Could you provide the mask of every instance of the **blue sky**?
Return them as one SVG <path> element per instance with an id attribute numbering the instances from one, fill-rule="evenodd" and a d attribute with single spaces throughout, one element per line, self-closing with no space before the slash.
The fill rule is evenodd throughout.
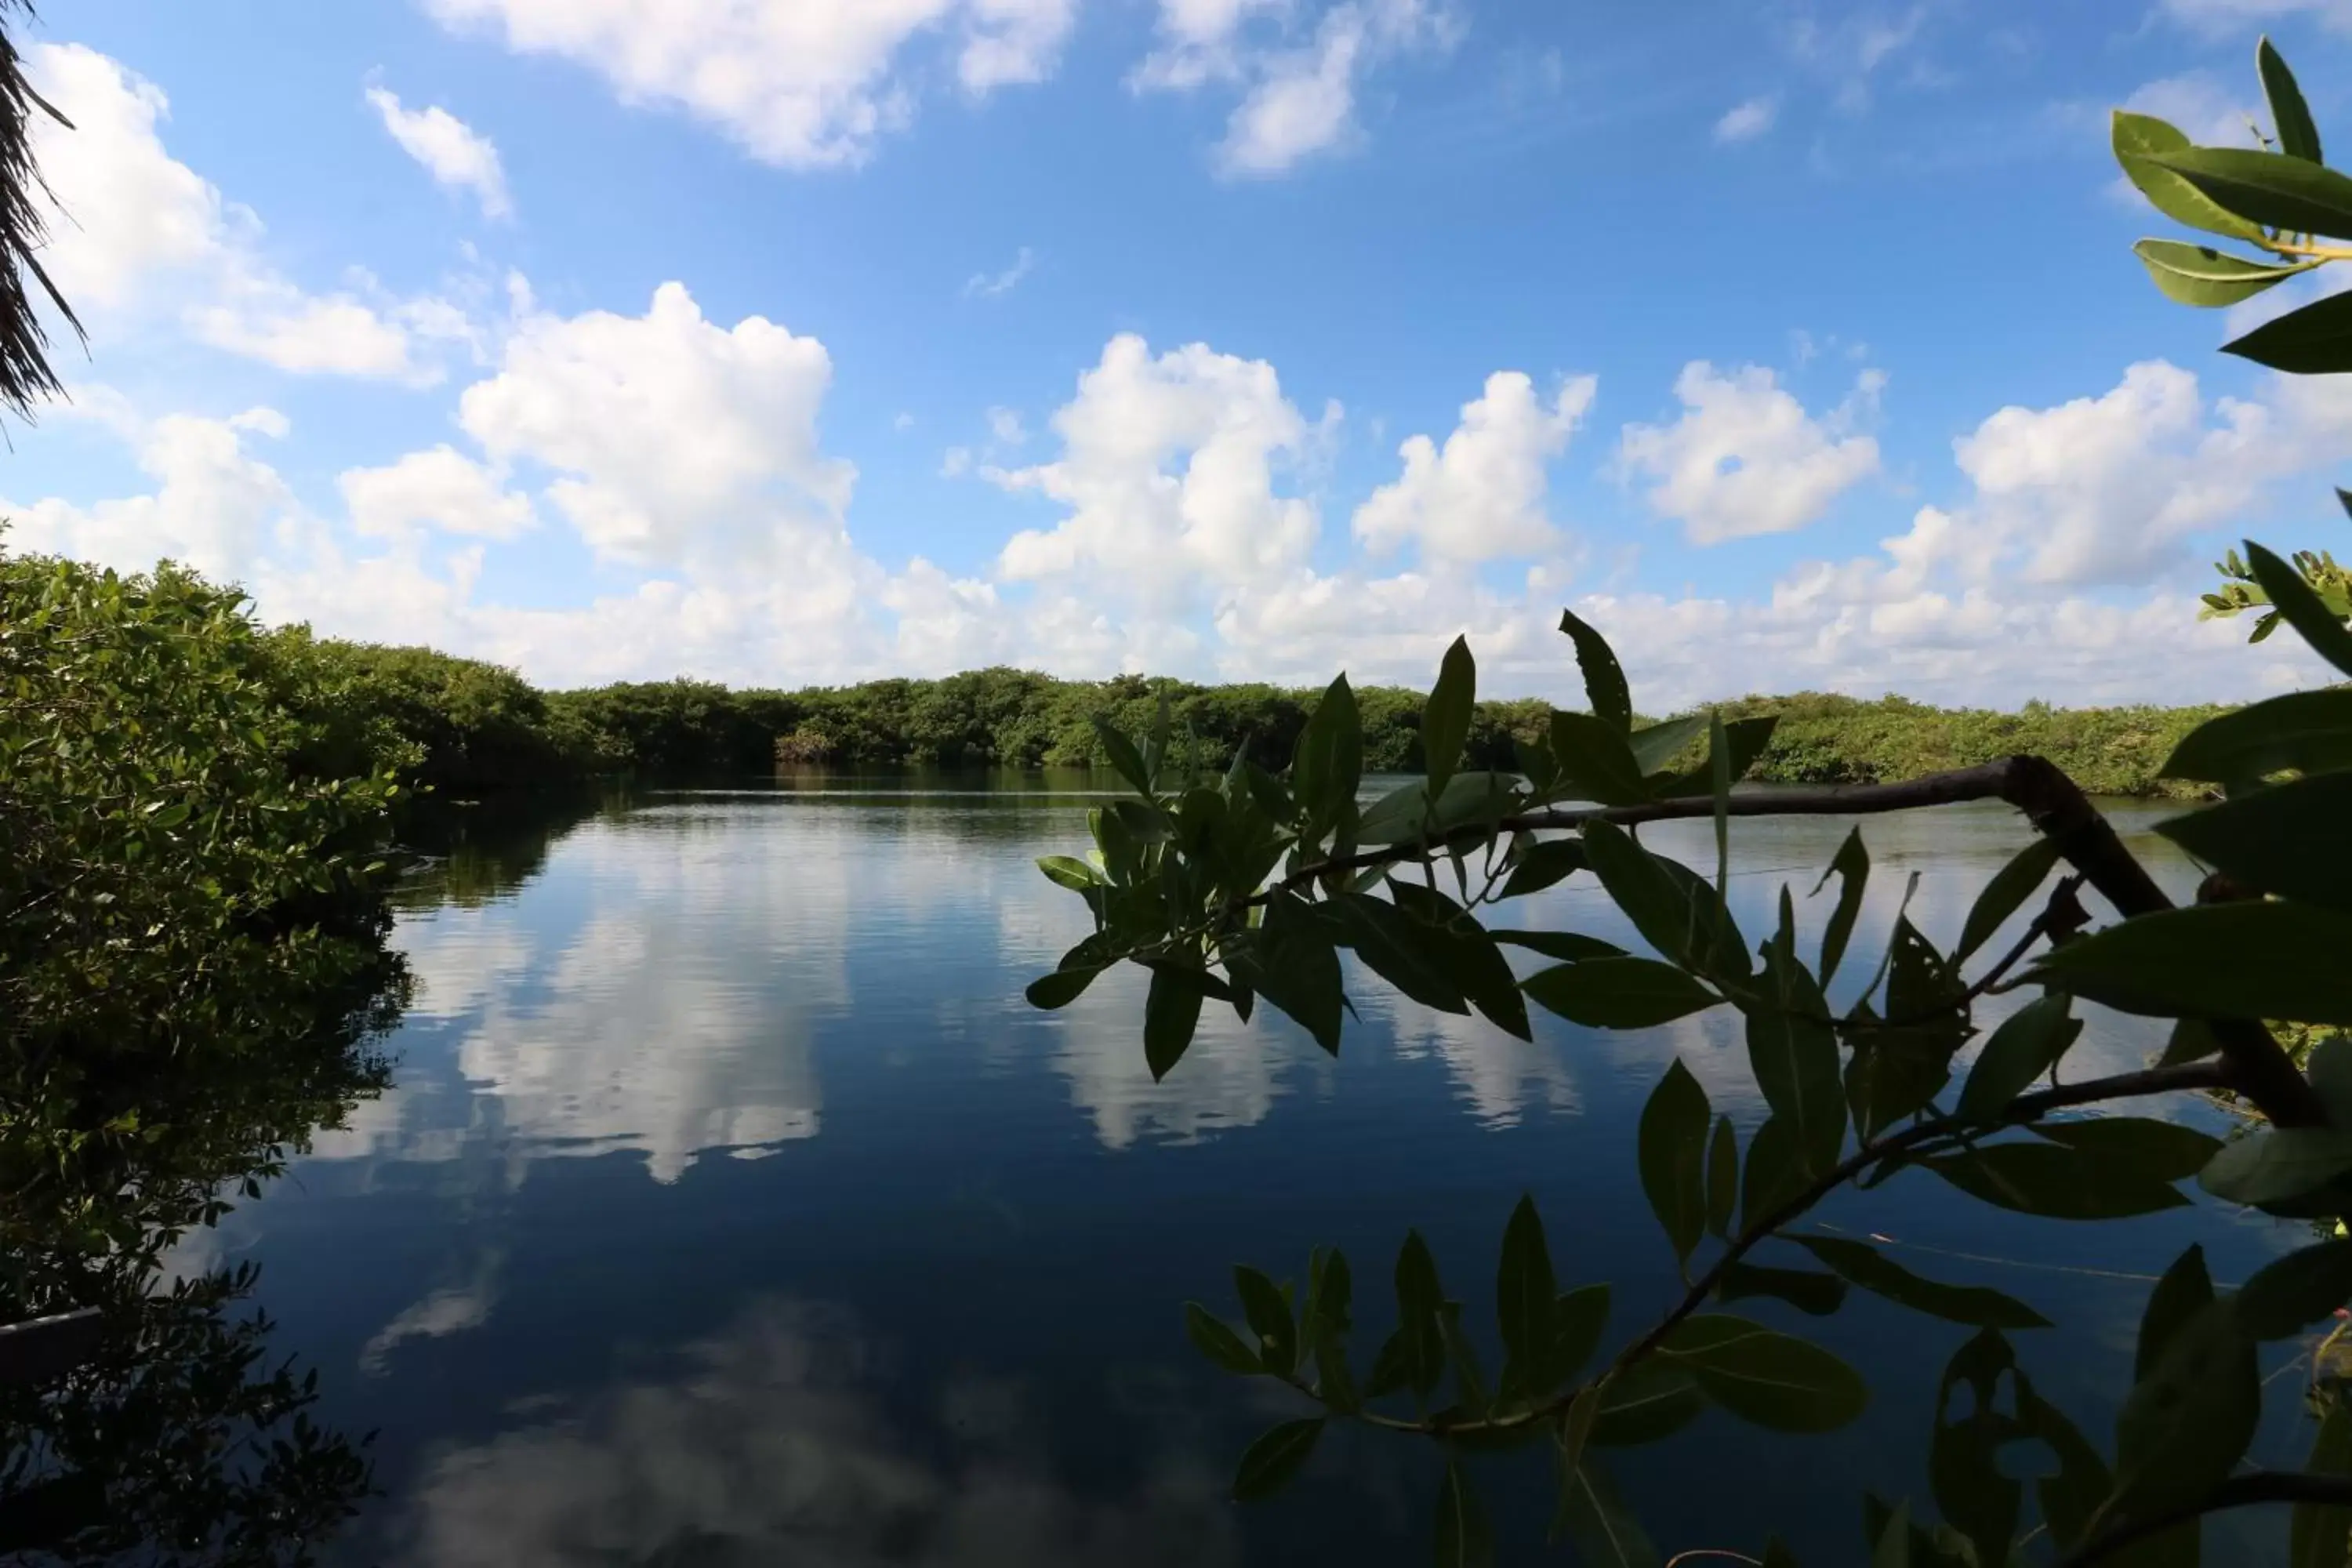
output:
<path id="1" fill-rule="evenodd" d="M 1993 703 L 2242 696 L 2318 679 L 2297 650 L 2192 620 L 2214 550 L 2250 531 L 2284 546 L 2335 543 L 2327 486 L 2352 436 L 2352 397 L 2216 355 L 2231 323 L 2163 302 L 2127 252 L 2165 223 L 2121 190 L 2104 147 L 2109 106 L 2165 113 L 2200 141 L 2243 138 L 2255 37 L 2267 27 L 2299 68 L 2323 128 L 2348 136 L 2347 0 L 2085 0 L 1679 5 L 1486 0 L 452 0 L 204 8 L 126 0 L 47 9 L 30 37 L 35 74 L 78 126 L 42 133 L 59 203 L 50 262 L 92 332 L 62 360 L 73 392 L 0 458 L 9 544 L 141 567 L 167 553 L 249 585 L 265 617 L 494 658 L 552 685 L 677 673 L 784 686 L 1011 663 L 1087 676 L 1125 668 L 1218 679 L 1426 680 L 1445 641 L 1468 631 L 1491 692 L 1573 695 L 1557 610 L 1573 604 L 1621 643 L 1645 708 L 1806 686 Z"/>

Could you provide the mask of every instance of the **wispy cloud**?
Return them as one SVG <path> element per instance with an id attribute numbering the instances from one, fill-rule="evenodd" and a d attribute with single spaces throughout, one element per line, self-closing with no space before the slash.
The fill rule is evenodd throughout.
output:
<path id="1" fill-rule="evenodd" d="M 1777 96 L 1764 95 L 1743 101 L 1723 114 L 1714 126 L 1714 138 L 1718 143 L 1730 144 L 1743 142 L 1759 138 L 1769 131 L 1777 120 L 1779 102 Z"/>
<path id="2" fill-rule="evenodd" d="M 1020 248 L 1013 264 L 998 273 L 975 273 L 963 285 L 962 295 L 967 298 L 1000 298 L 1015 289 L 1034 269 L 1035 258 L 1032 249 L 1024 246 Z"/>

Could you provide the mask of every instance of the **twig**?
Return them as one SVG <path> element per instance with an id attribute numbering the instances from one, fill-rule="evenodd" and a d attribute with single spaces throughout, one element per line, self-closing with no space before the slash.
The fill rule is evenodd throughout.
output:
<path id="1" fill-rule="evenodd" d="M 2352 1510 L 2352 1478 L 2293 1472 L 2256 1471 L 2230 1478 L 2206 1495 L 2189 1503 L 2173 1505 L 2160 1512 L 2129 1520 L 2103 1531 L 2063 1560 L 2061 1568 L 2081 1568 L 2105 1559 L 2139 1542 L 2208 1513 L 2267 1503 L 2316 1503 Z"/>

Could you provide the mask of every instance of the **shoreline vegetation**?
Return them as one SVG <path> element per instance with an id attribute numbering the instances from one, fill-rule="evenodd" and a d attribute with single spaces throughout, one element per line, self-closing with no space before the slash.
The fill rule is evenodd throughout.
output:
<path id="1" fill-rule="evenodd" d="M 1254 682 L 1215 686 L 1130 675 L 1084 682 L 999 667 L 930 680 L 890 679 L 836 688 L 738 689 L 688 679 L 543 691 L 506 668 L 422 648 L 317 640 L 299 627 L 275 635 L 299 647 L 350 708 L 416 748 L 412 781 L 445 796 L 467 797 L 623 774 L 673 778 L 769 773 L 780 767 L 941 766 L 1108 766 L 1092 722 L 1097 717 L 1129 733 L 1148 729 L 1164 692 L 1180 741 L 1189 733 L 1202 767 L 1223 769 L 1239 747 L 1270 769 L 1286 761 L 1320 693 Z M 1781 784 L 1892 783 L 2023 752 L 2046 756 L 2094 795 L 2145 796 L 2197 793 L 2158 774 L 2175 744 L 2198 725 L 2229 710 L 2221 706 L 2063 709 L 2034 701 L 2015 711 L 1938 708 L 1892 695 L 1873 700 L 1807 691 L 1715 703 L 1726 720 L 1777 712 L 1781 721 L 1750 779 Z M 1423 695 L 1402 688 L 1359 688 L 1367 773 L 1419 773 Z M 1515 769 L 1520 746 L 1543 743 L 1552 705 L 1527 699 L 1477 703 L 1465 748 L 1465 767 Z"/>

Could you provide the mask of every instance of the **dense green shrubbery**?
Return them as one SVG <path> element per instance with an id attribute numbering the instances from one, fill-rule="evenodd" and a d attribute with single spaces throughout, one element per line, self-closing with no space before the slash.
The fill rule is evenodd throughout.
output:
<path id="1" fill-rule="evenodd" d="M 1281 767 L 1311 714 L 1319 693 L 1258 683 L 1211 686 L 1133 676 L 1083 682 L 998 667 L 933 680 L 884 679 L 849 687 L 779 691 L 681 679 L 540 693 L 510 671 L 435 651 L 305 641 L 359 719 L 383 722 L 423 750 L 415 781 L 457 796 L 626 772 L 667 778 L 765 773 L 774 764 L 1107 766 L 1095 721 L 1131 731 L 1150 728 L 1164 693 L 1178 736 L 1188 736 L 1202 766 L 1223 769 L 1241 749 L 1263 767 Z M 1781 784 L 1891 782 L 2021 752 L 2046 756 L 2097 795 L 2161 794 L 2158 768 L 2176 742 L 2220 708 L 2062 710 L 2032 702 L 2018 712 L 1938 709 L 1891 695 L 1875 700 L 1808 692 L 1790 697 L 1749 696 L 1721 705 L 1726 719 L 1777 712 L 1781 722 L 1753 776 Z M 1357 691 L 1368 772 L 1421 772 L 1421 693 L 1375 686 Z M 1478 703 L 1464 755 L 1475 768 L 1514 769 L 1524 747 L 1547 745 L 1550 705 L 1529 699 Z"/>

